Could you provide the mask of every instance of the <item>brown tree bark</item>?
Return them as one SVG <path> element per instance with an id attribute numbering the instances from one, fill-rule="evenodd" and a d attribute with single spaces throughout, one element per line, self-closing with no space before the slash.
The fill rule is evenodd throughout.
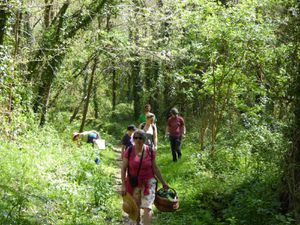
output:
<path id="1" fill-rule="evenodd" d="M 15 57 L 17 55 L 19 51 L 20 41 L 21 26 L 22 16 L 23 14 L 19 11 L 17 11 L 16 14 L 14 27 L 14 31 L 15 45 L 14 53 Z"/>
<path id="2" fill-rule="evenodd" d="M 142 84 L 142 80 L 140 75 L 141 69 L 141 65 L 139 51 L 138 53 L 136 49 L 132 54 L 131 54 L 134 59 L 131 63 L 131 77 L 133 81 L 132 93 L 133 97 L 134 105 L 134 114 L 135 118 L 138 118 L 141 112 L 141 108 L 142 101 L 141 101 L 143 94 Z M 139 44 L 139 30 L 136 26 L 134 29 L 130 29 L 129 38 L 133 44 L 134 43 L 137 47 Z M 137 0 L 133 0 L 134 7 L 134 19 L 137 20 L 138 15 L 140 8 L 141 4 Z"/>
<path id="3" fill-rule="evenodd" d="M 3 45 L 4 41 L 5 32 L 6 28 L 6 25 L 8 14 L 7 10 L 5 5 L 3 4 L 4 5 L 0 5 L 0 45 Z"/>
<path id="4" fill-rule="evenodd" d="M 79 132 L 83 132 L 85 124 L 85 122 L 88 110 L 89 103 L 91 94 L 93 90 L 93 83 L 96 70 L 98 62 L 98 60 L 96 59 L 94 60 L 94 64 L 93 66 L 91 75 L 88 86 L 87 95 L 87 96 L 84 107 L 82 120 Z"/>
<path id="5" fill-rule="evenodd" d="M 45 28 L 48 28 L 50 25 L 52 20 L 53 14 L 53 0 L 45 0 L 44 18 L 44 22 Z"/>

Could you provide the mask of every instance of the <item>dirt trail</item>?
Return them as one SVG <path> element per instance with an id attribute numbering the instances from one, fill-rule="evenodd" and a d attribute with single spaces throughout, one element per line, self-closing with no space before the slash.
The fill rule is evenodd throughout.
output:
<path id="1" fill-rule="evenodd" d="M 120 193 L 122 181 L 121 183 L 121 173 L 120 173 L 122 162 L 120 159 L 121 153 L 121 146 L 115 146 L 111 149 L 116 153 L 115 162 L 116 168 L 115 172 L 115 176 L 116 182 L 114 188 L 118 194 L 119 193 Z M 122 223 L 121 221 L 120 225 L 128 225 L 129 223 L 129 219 L 126 213 L 123 212 L 122 215 Z M 120 197 L 120 205 L 122 205 L 122 200 Z"/>

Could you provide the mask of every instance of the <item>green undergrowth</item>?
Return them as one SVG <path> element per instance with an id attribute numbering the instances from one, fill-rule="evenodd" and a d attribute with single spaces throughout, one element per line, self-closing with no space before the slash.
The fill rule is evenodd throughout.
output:
<path id="1" fill-rule="evenodd" d="M 121 212 L 119 204 L 119 197 L 114 189 L 115 181 L 116 168 L 114 164 L 115 154 L 110 147 L 101 152 L 101 162 L 99 166 L 95 164 L 95 149 L 85 143 L 79 146 L 72 142 L 70 132 L 60 133 L 49 127 L 32 130 L 19 135 L 13 140 L 8 141 L 4 139 L 0 139 L 0 178 L 1 182 L 0 187 L 0 224 L 106 224 L 114 224 L 121 216 Z"/>
<path id="2" fill-rule="evenodd" d="M 74 127 L 65 126 L 60 131 L 47 125 L 43 129 L 32 126 L 31 129 L 23 129 L 11 139 L 0 135 L 0 224 L 18 224 L 22 225 L 43 224 L 114 224 L 125 224 L 122 212 L 122 200 L 117 191 L 117 185 L 120 169 L 115 161 L 119 154 L 112 150 L 120 141 L 116 136 L 109 135 L 103 127 L 99 130 L 102 138 L 106 140 L 107 148 L 99 153 L 101 161 L 99 166 L 95 164 L 95 149 L 85 143 L 79 146 L 71 141 L 71 137 Z M 282 225 L 293 224 L 292 218 L 280 212 L 279 194 L 280 178 L 282 174 L 280 163 L 287 145 L 280 133 L 265 126 L 252 126 L 254 127 L 235 132 L 234 135 L 227 132 L 220 133 L 217 143 L 213 152 L 208 148 L 202 151 L 197 141 L 197 133 L 189 132 L 182 145 L 182 158 L 174 164 L 168 140 L 159 137 L 159 146 L 157 154 L 157 162 L 166 181 L 178 194 L 180 202 L 180 208 L 175 212 L 160 212 L 154 207 L 153 225 L 183 225 L 187 224 L 200 225 Z M 122 133 L 119 131 L 112 134 Z"/>
<path id="3" fill-rule="evenodd" d="M 229 139 L 224 135 L 217 146 L 213 154 L 207 150 L 201 151 L 198 144 L 189 139 L 183 140 L 182 150 L 183 154 L 182 158 L 177 163 L 172 162 L 172 157 L 169 145 L 166 141 L 161 142 L 157 157 L 158 163 L 167 182 L 177 191 L 180 202 L 180 208 L 175 212 L 160 212 L 155 208 L 154 224 L 161 225 L 165 224 L 176 225 L 192 224 L 197 225 L 226 224 L 231 225 L 235 224 L 254 225 L 293 224 L 293 220 L 287 215 L 283 215 L 280 210 L 279 191 L 281 173 L 280 164 L 281 157 L 285 148 L 285 144 L 282 136 L 274 132 L 269 131 L 262 127 L 237 134 L 236 139 L 242 138 L 243 141 L 236 140 L 232 137 Z"/>

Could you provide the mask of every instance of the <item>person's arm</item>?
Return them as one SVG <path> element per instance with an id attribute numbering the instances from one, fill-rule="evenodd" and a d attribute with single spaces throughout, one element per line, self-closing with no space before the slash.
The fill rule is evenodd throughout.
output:
<path id="1" fill-rule="evenodd" d="M 93 130 L 89 131 L 85 131 L 80 133 L 81 136 L 85 136 L 91 133 L 95 133 L 97 136 L 97 138 L 101 138 L 99 133 L 97 131 Z"/>
<path id="2" fill-rule="evenodd" d="M 128 167 L 128 159 L 124 157 L 123 158 L 123 162 L 121 168 L 121 182 L 122 180 L 121 194 L 123 195 L 127 194 L 126 193 L 125 178 L 127 169 Z"/>
<path id="3" fill-rule="evenodd" d="M 168 189 L 169 187 L 169 186 L 165 181 L 161 173 L 159 168 L 156 163 L 156 161 L 157 160 L 153 159 L 153 170 L 155 175 L 159 180 L 162 184 L 164 189 Z"/>
<path id="4" fill-rule="evenodd" d="M 124 145 L 122 145 L 121 152 L 121 158 L 123 158 L 123 156 L 126 146 Z"/>
<path id="5" fill-rule="evenodd" d="M 157 130 L 155 127 L 153 140 L 154 142 L 154 147 L 157 151 L 158 141 Z"/>
<path id="6" fill-rule="evenodd" d="M 181 134 L 182 136 L 186 134 L 186 130 L 185 123 L 184 119 L 182 118 L 181 130 Z"/>
<path id="7" fill-rule="evenodd" d="M 165 131 L 165 135 L 166 137 L 169 136 L 169 127 L 167 123 Z"/>

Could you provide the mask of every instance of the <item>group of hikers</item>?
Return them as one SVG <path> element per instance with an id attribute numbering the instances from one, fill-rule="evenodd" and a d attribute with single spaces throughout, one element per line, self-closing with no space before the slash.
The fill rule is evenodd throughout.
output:
<path id="1" fill-rule="evenodd" d="M 140 115 L 139 120 L 140 124 L 137 130 L 134 124 L 127 127 L 127 131 L 122 140 L 122 148 L 121 157 L 123 161 L 121 169 L 121 177 L 122 183 L 121 192 L 124 201 L 128 201 L 132 198 L 137 207 L 137 216 L 130 221 L 131 224 L 140 224 L 140 209 L 143 209 L 143 224 L 147 225 L 151 224 L 152 214 L 152 206 L 154 202 L 157 186 L 157 178 L 162 184 L 164 189 L 168 189 L 170 187 L 164 179 L 156 162 L 156 158 L 158 150 L 157 128 L 156 125 L 157 120 L 154 114 L 152 113 L 150 104 L 146 104 L 144 108 L 144 112 Z M 165 132 L 165 136 L 169 137 L 173 160 L 174 163 L 181 158 L 181 141 L 186 132 L 184 119 L 180 116 L 178 111 L 175 107 L 170 110 L 170 117 L 168 118 Z"/>
<path id="2" fill-rule="evenodd" d="M 132 124 L 127 127 L 127 132 L 122 139 L 122 146 L 120 159 L 122 160 L 121 173 L 122 186 L 121 187 L 121 193 L 123 197 L 123 201 L 129 204 L 130 209 L 124 209 L 124 202 L 123 204 L 123 208 L 129 215 L 131 225 L 132 224 L 140 224 L 140 209 L 143 209 L 143 224 L 147 225 L 151 224 L 152 214 L 152 206 L 154 202 L 157 185 L 157 178 L 162 184 L 164 189 L 168 189 L 169 186 L 163 177 L 156 163 L 156 159 L 158 150 L 157 127 L 156 124 L 157 120 L 155 116 L 151 111 L 151 105 L 147 103 L 144 107 L 144 111 L 139 118 L 140 125 L 136 129 L 136 126 Z M 170 116 L 166 122 L 165 136 L 169 138 L 171 150 L 172 152 L 173 162 L 178 162 L 176 161 L 182 157 L 181 148 L 181 142 L 186 132 L 184 119 L 180 116 L 177 108 L 172 108 L 170 111 Z M 95 131 L 88 131 L 86 132 L 73 134 L 73 140 L 77 140 L 80 138 L 86 138 L 86 142 L 94 144 L 100 137 L 99 133 Z M 95 161 L 98 165 L 99 162 L 99 157 L 97 156 Z"/>

